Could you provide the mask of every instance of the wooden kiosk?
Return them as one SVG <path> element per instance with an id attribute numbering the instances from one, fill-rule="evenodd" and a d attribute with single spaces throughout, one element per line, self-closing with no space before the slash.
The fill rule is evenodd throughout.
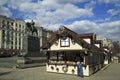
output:
<path id="1" fill-rule="evenodd" d="M 77 62 L 80 62 L 81 66 L 82 64 L 83 75 L 85 76 L 89 76 L 100 69 L 101 68 L 102 68 L 104 61 L 104 55 L 99 48 L 95 46 L 90 44 L 86 41 L 80 38 L 78 34 L 67 28 L 63 26 L 59 29 L 59 30 L 52 35 L 52 36 L 48 41 L 48 43 L 43 46 L 42 49 L 46 54 L 47 56 L 47 60 L 48 62 L 46 64 L 46 71 L 51 72 L 62 73 L 66 74 L 70 74 L 77 75 L 78 68 L 77 67 Z"/>

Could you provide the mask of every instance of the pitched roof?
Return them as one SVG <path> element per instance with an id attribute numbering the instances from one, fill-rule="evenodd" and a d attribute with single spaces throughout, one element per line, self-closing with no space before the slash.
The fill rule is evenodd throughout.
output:
<path id="1" fill-rule="evenodd" d="M 67 34 L 65 35 L 69 36 L 74 40 L 80 45 L 81 45 L 85 48 L 96 51 L 97 53 L 97 51 L 101 51 L 102 50 L 97 47 L 88 43 L 84 40 L 81 38 L 80 38 L 79 34 L 78 34 L 73 31 L 69 29 L 64 26 L 60 28 L 59 29 L 59 30 L 55 32 L 52 36 L 42 48 L 43 49 L 48 49 L 55 41 L 59 39 L 59 37 L 63 35 L 63 34 Z"/>
<path id="2" fill-rule="evenodd" d="M 96 38 L 96 34 L 94 33 L 86 33 L 84 34 L 79 34 L 79 37 L 82 38 Z"/>
<path id="3" fill-rule="evenodd" d="M 95 40 L 94 43 L 98 44 L 102 44 L 102 40 Z"/>

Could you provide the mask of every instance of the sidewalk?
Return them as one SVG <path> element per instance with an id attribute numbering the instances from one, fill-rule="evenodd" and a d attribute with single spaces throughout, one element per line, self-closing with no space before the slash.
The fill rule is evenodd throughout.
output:
<path id="1" fill-rule="evenodd" d="M 0 80 L 120 80 L 120 73 L 119 68 L 120 70 L 120 64 L 116 64 L 112 63 L 112 64 L 108 66 L 105 70 L 101 70 L 94 74 L 89 77 L 85 77 L 83 78 L 72 75 L 68 75 L 53 73 L 49 73 L 45 71 L 46 67 L 45 66 L 30 68 L 22 69 L 10 70 L 6 69 L 2 70 L 0 69 L 1 72 L 0 73 L 3 75 L 0 75 Z"/>
<path id="2" fill-rule="evenodd" d="M 95 74 L 92 75 L 92 77 L 91 75 L 89 79 L 92 80 L 92 79 L 95 80 L 93 79 L 98 80 L 120 80 L 120 70 L 119 72 L 120 68 L 120 62 L 119 64 L 111 63 L 105 70 L 101 70 Z"/>

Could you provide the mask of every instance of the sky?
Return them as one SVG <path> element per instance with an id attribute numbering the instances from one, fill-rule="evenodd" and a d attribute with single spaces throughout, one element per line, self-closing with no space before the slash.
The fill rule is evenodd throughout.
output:
<path id="1" fill-rule="evenodd" d="M 63 25 L 70 29 L 79 34 L 89 33 L 93 33 L 97 34 L 98 37 L 106 37 L 115 41 L 119 41 L 120 44 L 120 0 L 0 0 L 0 15 L 4 15 L 11 18 L 18 18 L 28 21 L 34 20 L 37 26 L 38 25 L 44 27 L 45 29 L 54 30 L 54 31 L 58 30 L 60 25 Z"/>

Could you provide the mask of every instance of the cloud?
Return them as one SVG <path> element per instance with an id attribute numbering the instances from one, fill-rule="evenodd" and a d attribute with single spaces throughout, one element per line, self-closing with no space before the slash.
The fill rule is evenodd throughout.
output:
<path id="1" fill-rule="evenodd" d="M 84 32 L 85 33 L 91 32 L 99 34 L 104 34 L 102 35 L 115 33 L 120 33 L 119 29 L 120 31 L 120 21 L 119 20 L 117 21 L 110 22 L 106 22 L 98 24 L 92 21 L 86 20 L 82 20 L 80 21 L 74 21 L 74 22 L 70 24 L 66 24 L 65 26 L 78 33 L 82 33 L 80 31 Z M 50 24 L 50 26 L 48 26 L 50 30 L 51 27 L 51 29 L 55 29 L 55 26 L 56 28 L 57 26 L 56 31 L 57 29 L 62 23 L 60 24 Z"/>
<path id="2" fill-rule="evenodd" d="M 5 16 L 10 17 L 12 13 L 10 12 L 9 8 L 8 8 L 4 6 L 8 0 L 0 0 L 0 15 L 4 15 Z"/>
<path id="3" fill-rule="evenodd" d="M 69 19 L 71 19 L 83 16 L 88 16 L 89 17 L 93 15 L 92 11 L 91 11 L 87 9 L 79 8 L 76 6 L 72 4 L 69 4 L 69 3 L 63 6 L 63 7 L 58 9 L 54 12 L 52 12 L 55 18 L 56 19 L 60 20 L 65 21 Z"/>
<path id="4" fill-rule="evenodd" d="M 112 15 L 113 16 L 119 14 L 120 14 L 120 9 L 116 10 L 114 9 L 110 9 L 106 12 Z"/>
<path id="5" fill-rule="evenodd" d="M 0 0 L 0 6 L 2 6 L 7 2 L 9 1 L 7 0 Z"/>
<path id="6" fill-rule="evenodd" d="M 85 33 L 96 33 L 98 38 L 99 36 L 102 37 L 108 37 L 110 39 L 117 40 L 115 41 L 120 41 L 120 36 L 119 38 L 120 34 L 119 36 L 120 32 L 120 20 L 111 22 L 106 22 L 98 24 L 94 22 L 87 20 L 83 20 L 79 21 L 76 21 L 68 25 L 65 25 L 65 26 L 79 34 L 80 32 L 80 34 Z M 58 29 L 60 25 L 61 24 L 52 24 L 54 25 L 50 24 L 49 29 L 54 30 L 52 29 L 58 30 Z"/>
<path id="7" fill-rule="evenodd" d="M 116 27 L 119 27 L 120 29 L 120 20 L 116 21 L 110 22 L 107 22 L 100 24 L 100 27 L 103 28 L 108 28 L 112 29 Z"/>
<path id="8" fill-rule="evenodd" d="M 9 12 L 10 13 L 10 8 L 11 9 L 20 11 L 19 12 L 19 13 L 23 13 L 23 16 L 22 16 L 25 20 L 28 19 L 35 19 L 33 20 L 37 22 L 35 23 L 42 25 L 47 24 L 45 25 L 52 24 L 55 23 L 53 24 L 61 23 L 70 19 L 74 19 L 80 17 L 90 17 L 94 15 L 91 9 L 85 8 L 80 8 L 73 4 L 75 3 L 87 1 L 89 0 L 73 0 L 75 1 L 71 0 L 51 0 L 53 1 L 49 0 L 43 0 L 34 2 L 30 0 L 18 0 L 16 3 L 16 0 L 5 0 L 7 1 L 3 3 L 7 5 L 5 8 L 7 8 L 9 11 Z M 14 15 L 16 14 L 11 14 Z M 4 12 L 7 12 L 8 13 L 7 11 Z M 11 15 L 9 14 L 9 16 Z"/>
<path id="9" fill-rule="evenodd" d="M 56 1 L 59 3 L 64 4 L 68 3 L 72 3 L 85 2 L 89 0 L 53 0 Z"/>
<path id="10" fill-rule="evenodd" d="M 109 4 L 107 3 L 119 4 L 120 2 L 120 0 L 98 0 L 98 2 L 104 3 Z"/>
<path id="11" fill-rule="evenodd" d="M 115 5 L 113 6 L 120 7 L 120 0 L 98 0 L 99 3 L 112 4 L 113 4 Z"/>
<path id="12" fill-rule="evenodd" d="M 57 23 L 59 24 L 50 24 L 46 27 L 44 28 L 48 28 L 47 29 L 55 31 L 59 29 L 60 25 L 62 25 L 62 23 Z M 46 26 L 46 25 L 45 24 L 45 26 Z"/>
<path id="13" fill-rule="evenodd" d="M 96 3 L 96 1 L 90 1 L 89 3 L 85 4 L 85 8 L 87 9 L 91 9 L 91 11 L 94 7 Z"/>
<path id="14" fill-rule="evenodd" d="M 97 24 L 88 20 L 82 20 L 80 21 L 76 21 L 69 25 L 66 25 L 70 27 L 68 28 L 72 28 L 70 29 L 77 31 L 78 33 L 82 33 L 83 32 L 84 33 L 91 32 L 95 32 L 93 31 L 99 28 Z M 81 30 L 82 32 L 80 32 Z"/>
<path id="15" fill-rule="evenodd" d="M 93 33 L 97 34 L 97 37 L 106 37 L 113 40 L 118 41 L 120 41 L 120 36 L 119 38 L 120 32 L 120 20 L 117 21 L 107 22 L 97 24 L 97 23 L 92 21 L 86 20 L 83 20 L 79 21 L 74 21 L 73 23 L 64 25 L 63 23 L 63 25 L 70 29 L 79 34 L 88 33 Z M 62 23 L 58 23 L 60 24 L 51 24 L 46 27 L 45 28 L 56 31 L 57 30 L 58 30 L 60 25 L 62 25 Z"/>
<path id="16" fill-rule="evenodd" d="M 117 39 L 120 41 L 119 37 L 115 37 L 120 35 L 117 34 L 120 34 L 119 29 L 120 31 L 120 21 L 118 20 L 119 21 L 107 22 L 109 21 L 115 16 L 119 15 L 120 11 L 119 8 L 116 8 L 110 9 L 106 12 L 111 15 L 110 17 L 100 18 L 96 20 L 96 18 L 94 21 L 86 20 L 79 20 L 78 18 L 82 19 L 85 17 L 88 19 L 92 17 L 93 18 L 95 18 L 94 9 L 95 8 L 97 3 L 114 4 L 115 6 L 119 6 L 120 2 L 119 0 L 100 0 L 96 1 L 92 0 L 93 1 L 89 0 L 35 0 L 37 1 L 29 0 L 1 0 L 0 3 L 0 14 L 6 15 L 10 17 L 12 16 L 10 15 L 17 15 L 11 12 L 10 13 L 11 9 L 16 10 L 21 13 L 22 13 L 22 18 L 23 18 L 27 21 L 34 19 L 33 20 L 37 23 L 35 24 L 41 25 L 45 28 L 47 29 L 54 30 L 58 30 L 59 26 L 63 24 L 63 26 L 66 21 L 72 20 L 74 20 L 69 23 L 64 25 L 69 28 L 78 33 L 86 33 L 93 32 L 99 35 L 104 36 L 109 36 L 109 38 L 114 38 L 116 41 Z M 83 4 L 81 3 L 85 2 L 83 7 L 76 5 L 74 4 Z M 99 22 L 101 23 L 98 23 Z"/>
<path id="17" fill-rule="evenodd" d="M 110 34 L 119 33 L 120 28 L 119 27 L 115 27 L 115 28 L 105 31 Z"/>
<path id="18" fill-rule="evenodd" d="M 86 16 L 91 17 L 93 14 L 91 10 L 82 8 L 78 8 L 78 7 L 70 3 L 66 3 L 64 6 L 64 4 L 56 3 L 57 2 L 52 3 L 48 3 L 48 0 L 44 0 L 46 1 L 42 1 L 37 3 L 25 3 L 21 4 L 20 9 L 21 11 L 26 12 L 33 13 L 37 14 L 34 16 L 36 16 L 35 21 L 38 22 L 40 23 L 38 24 L 48 24 L 53 23 L 57 24 L 55 23 L 60 23 L 64 21 L 68 21 L 67 20 L 76 18 Z M 32 8 L 30 7 L 31 5 L 32 7 Z M 27 6 L 28 5 L 30 6 Z M 27 16 L 27 13 L 26 14 Z"/>
<path id="19" fill-rule="evenodd" d="M 0 15 L 4 15 L 5 16 L 10 17 L 12 14 L 8 8 L 1 6 L 0 7 Z"/>
<path id="20" fill-rule="evenodd" d="M 28 3 L 32 0 L 16 0 L 18 1 L 14 0 L 8 0 L 7 3 L 6 3 L 9 8 L 18 9 L 19 9 L 21 4 Z M 27 6 L 29 6 L 28 4 Z"/>
<path id="21" fill-rule="evenodd" d="M 97 35 L 97 37 L 106 37 L 113 40 L 120 41 L 120 36 L 119 38 L 120 34 L 120 20 L 111 22 L 106 22 L 98 24 L 95 22 L 87 20 L 82 20 L 80 21 L 74 21 L 74 22 L 70 24 L 66 24 L 65 26 L 70 29 L 74 31 L 79 34 L 86 33 L 96 33 Z M 63 23 L 59 24 L 51 24 L 47 26 L 48 29 L 53 30 L 58 30 L 60 25 Z"/>

